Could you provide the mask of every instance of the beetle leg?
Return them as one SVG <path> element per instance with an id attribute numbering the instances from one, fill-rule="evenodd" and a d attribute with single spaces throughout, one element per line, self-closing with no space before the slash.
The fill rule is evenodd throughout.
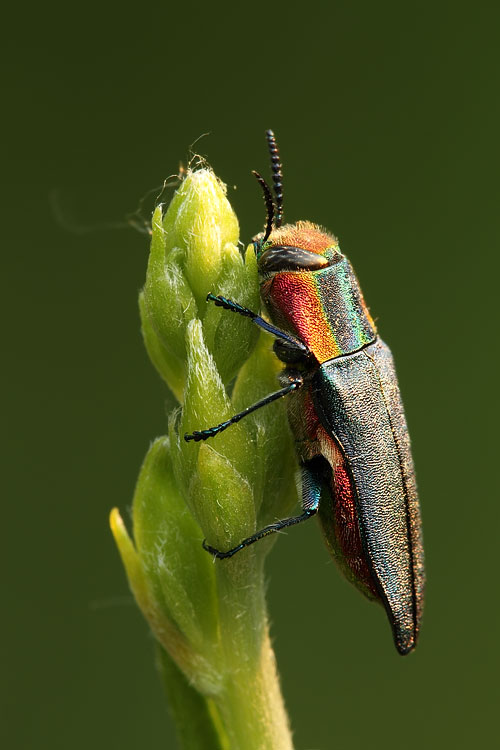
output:
<path id="1" fill-rule="evenodd" d="M 198 442 L 213 437 L 239 421 L 244 417 L 262 407 L 267 405 L 301 387 L 304 381 L 301 374 L 295 373 L 290 378 L 290 382 L 283 388 L 278 391 L 271 394 L 240 412 L 229 419 L 213 427 L 199 431 L 195 431 L 191 434 L 185 434 L 184 438 L 187 442 L 192 441 Z"/>
<path id="2" fill-rule="evenodd" d="M 215 303 L 215 305 L 223 308 L 232 312 L 240 314 L 251 319 L 256 325 L 280 339 L 288 342 L 301 351 L 305 353 L 309 353 L 309 349 L 303 342 L 278 328 L 268 322 L 251 310 L 242 306 L 235 302 L 220 295 L 217 296 L 210 293 L 206 299 Z"/>
<path id="3" fill-rule="evenodd" d="M 322 484 L 322 477 L 320 473 L 313 470 L 306 465 L 302 465 L 302 505 L 303 513 L 298 516 L 286 518 L 265 527 L 251 536 L 245 539 L 235 547 L 225 552 L 220 551 L 207 544 L 206 540 L 203 541 L 203 548 L 215 557 L 219 559 L 226 559 L 231 557 L 238 552 L 272 533 L 278 532 L 284 528 L 297 524 L 309 519 L 317 513 L 319 506 Z"/>

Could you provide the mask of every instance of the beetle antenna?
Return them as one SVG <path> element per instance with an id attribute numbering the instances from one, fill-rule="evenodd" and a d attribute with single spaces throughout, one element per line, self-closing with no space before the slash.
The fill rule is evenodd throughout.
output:
<path id="1" fill-rule="evenodd" d="M 253 170 L 252 173 L 259 183 L 263 191 L 266 208 L 266 223 L 264 237 L 262 241 L 262 244 L 266 242 L 270 235 L 273 228 L 273 225 L 275 209 L 274 203 L 270 187 L 265 180 L 257 171 Z"/>
<path id="2" fill-rule="evenodd" d="M 276 220 L 275 225 L 277 229 L 282 225 L 283 219 L 283 203 L 282 180 L 282 166 L 279 151 L 274 133 L 272 130 L 267 130 L 266 135 L 271 162 L 273 184 L 276 198 Z"/>

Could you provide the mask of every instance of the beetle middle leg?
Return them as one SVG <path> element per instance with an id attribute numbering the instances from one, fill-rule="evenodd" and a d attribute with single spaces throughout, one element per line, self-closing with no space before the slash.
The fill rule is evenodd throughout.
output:
<path id="1" fill-rule="evenodd" d="M 210 545 L 204 539 L 203 544 L 204 549 L 219 559 L 226 559 L 270 534 L 278 532 L 285 528 L 302 522 L 309 519 L 318 512 L 323 481 L 322 473 L 316 469 L 316 459 L 313 459 L 302 466 L 301 476 L 302 480 L 302 514 L 297 516 L 286 518 L 266 526 L 251 536 L 245 539 L 233 548 L 226 551 L 220 551 Z"/>
<path id="2" fill-rule="evenodd" d="M 196 430 L 189 434 L 185 434 L 184 438 L 187 442 L 192 441 L 198 442 L 213 437 L 239 421 L 244 417 L 261 408 L 285 396 L 301 387 L 304 382 L 303 377 L 298 373 L 294 372 L 289 375 L 289 383 L 283 388 L 269 395 L 223 422 L 213 427 L 202 430 Z"/>

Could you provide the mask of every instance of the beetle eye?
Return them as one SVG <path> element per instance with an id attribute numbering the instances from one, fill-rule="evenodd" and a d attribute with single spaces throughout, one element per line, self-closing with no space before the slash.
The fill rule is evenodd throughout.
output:
<path id="1" fill-rule="evenodd" d="M 331 261 L 323 255 L 292 246 L 279 246 L 277 247 L 271 247 L 262 254 L 259 260 L 259 271 L 262 273 L 267 273 L 288 270 L 317 270 L 330 265 Z"/>

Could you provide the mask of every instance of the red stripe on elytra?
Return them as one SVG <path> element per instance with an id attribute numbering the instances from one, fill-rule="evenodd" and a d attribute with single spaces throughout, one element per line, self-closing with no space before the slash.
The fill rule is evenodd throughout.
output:
<path id="1" fill-rule="evenodd" d="M 367 562 L 362 544 L 359 527 L 358 515 L 355 502 L 355 494 L 351 478 L 346 468 L 343 456 L 342 463 L 337 465 L 333 471 L 333 481 L 335 497 L 335 520 L 336 532 L 340 548 L 347 563 L 357 579 L 371 591 L 374 596 L 378 596 L 372 574 Z"/>

